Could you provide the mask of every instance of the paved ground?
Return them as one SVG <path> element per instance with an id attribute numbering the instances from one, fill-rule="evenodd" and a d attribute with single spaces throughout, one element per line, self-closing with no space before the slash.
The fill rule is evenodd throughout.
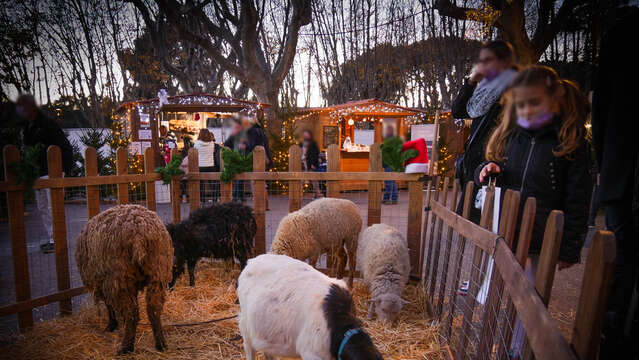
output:
<path id="1" fill-rule="evenodd" d="M 53 255 L 41 253 L 39 247 L 40 239 L 44 238 L 44 229 L 36 213 L 33 205 L 27 205 L 26 210 L 27 214 L 26 221 L 27 242 L 31 280 L 31 297 L 43 296 L 56 291 L 55 259 Z M 583 265 L 578 265 L 557 273 L 550 306 L 551 312 L 565 336 L 569 338 L 577 304 L 583 271 Z M 15 302 L 15 296 L 10 242 L 7 221 L 0 221 L 0 306 Z M 81 281 L 77 272 L 74 256 L 75 250 L 75 239 L 87 221 L 87 213 L 85 204 L 66 204 L 66 213 L 67 234 L 72 283 L 72 287 L 81 286 Z M 288 213 L 288 197 L 270 195 L 269 200 L 270 209 L 266 214 L 266 237 L 268 250 L 280 219 Z M 399 205 L 383 205 L 382 210 L 382 222 L 392 225 L 405 233 L 407 224 L 407 192 L 401 191 Z M 58 304 L 51 304 L 34 310 L 34 319 L 38 321 L 50 319 L 58 315 Z M 359 205 L 362 217 L 366 223 L 368 192 L 341 194 Z M 0 335 L 7 335 L 16 331 L 17 325 L 15 316 L 0 318 Z M 171 217 L 170 204 L 158 204 L 158 213 L 164 222 L 169 222 Z M 74 307 L 90 299 L 85 296 L 74 298 Z M 188 216 L 188 204 L 182 204 L 182 217 Z M 313 198 L 305 193 L 303 204 L 310 202 Z M 102 210 L 114 205 L 102 204 Z M 467 254 L 464 259 L 470 261 L 471 255 Z M 584 249 L 584 260 L 588 249 Z"/>

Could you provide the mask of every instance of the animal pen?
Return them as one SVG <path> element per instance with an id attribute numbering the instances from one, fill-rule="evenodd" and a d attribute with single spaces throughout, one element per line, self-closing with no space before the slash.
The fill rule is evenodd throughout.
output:
<path id="1" fill-rule="evenodd" d="M 300 146 L 289 148 L 289 172 L 266 172 L 264 148 L 258 146 L 254 152 L 252 172 L 238 174 L 233 178 L 251 184 L 253 191 L 248 203 L 253 207 L 258 227 L 255 239 L 255 252 L 259 254 L 267 251 L 277 224 L 286 213 L 297 210 L 310 200 L 304 191 L 306 181 L 326 182 L 326 196 L 348 198 L 359 204 L 365 224 L 388 223 L 404 233 L 408 242 L 413 283 L 409 305 L 402 310 L 404 320 L 407 316 L 419 317 L 423 328 L 396 328 L 408 333 L 397 345 L 371 331 L 374 343 L 387 341 L 385 355 L 389 358 L 488 358 L 507 359 L 513 343 L 521 339 L 524 358 L 553 359 L 592 359 L 597 357 L 600 330 L 606 296 L 614 263 L 614 241 L 610 232 L 597 232 L 589 251 L 572 339 L 569 343 L 561 334 L 546 308 L 550 295 L 563 227 L 563 213 L 554 210 L 548 220 L 535 284 L 528 280 L 524 271 L 535 209 L 535 199 L 519 199 L 519 192 L 507 191 L 504 197 L 498 233 L 490 232 L 493 192 L 488 191 L 480 227 L 466 220 L 472 201 L 466 201 L 462 217 L 454 212 L 461 190 L 458 183 L 445 178 L 439 191 L 440 178 L 421 177 L 417 174 L 383 172 L 380 147 L 377 143 L 370 148 L 369 172 L 339 172 L 340 152 L 337 144 L 328 147 L 327 172 L 302 172 Z M 177 222 L 219 194 L 219 200 L 225 202 L 233 200 L 233 183 L 221 183 L 218 189 L 200 185 L 220 181 L 220 173 L 199 173 L 196 149 L 190 149 L 188 155 L 188 173 L 181 177 L 173 177 L 169 187 L 171 203 L 163 204 L 157 201 L 156 184 L 161 178 L 154 170 L 152 148 L 144 153 L 145 174 L 127 174 L 127 154 L 124 148 L 117 150 L 117 175 L 98 176 L 96 150 L 88 147 L 85 156 L 86 177 L 62 178 L 61 154 L 58 147 L 48 148 L 49 179 L 36 180 L 34 189 L 50 188 L 55 253 L 51 264 L 34 264 L 40 254 L 29 250 L 29 240 L 33 230 L 25 210 L 25 188 L 8 169 L 8 164 L 19 160 L 19 150 L 13 145 L 4 149 L 5 179 L 0 184 L 0 192 L 7 192 L 8 230 L 12 251 L 4 274 L 13 274 L 13 282 L 4 275 L 0 317 L 13 319 L 26 337 L 34 326 L 34 317 L 47 320 L 60 314 L 62 319 L 73 317 L 80 309 L 78 300 L 87 296 L 75 268 L 74 239 L 79 231 L 74 221 L 84 222 L 110 205 L 105 200 L 105 190 L 112 190 L 119 204 L 139 202 L 158 213 L 165 222 Z M 401 193 L 405 205 L 381 207 L 384 180 L 406 181 L 409 190 Z M 340 192 L 340 181 L 363 180 L 368 182 L 367 192 Z M 82 214 L 74 213 L 65 204 L 65 192 L 80 193 Z M 435 331 L 428 354 L 413 341 L 424 330 Z M 469 279 L 468 294 L 459 293 L 460 282 Z M 235 334 L 227 332 L 219 341 L 225 347 Z M 525 201 L 521 224 L 517 224 L 519 203 Z M 183 204 L 181 181 L 186 181 L 187 204 Z M 464 189 L 469 200 L 473 184 L 468 184 Z M 37 311 L 54 308 L 53 316 Z M 169 348 L 177 346 L 168 333 Z M 223 358 L 242 358 L 240 352 Z M 332 261 L 330 256 L 325 261 L 328 272 Z M 354 291 L 358 295 L 362 287 L 356 284 Z M 228 277 L 227 270 L 215 273 Z M 215 317 L 216 312 L 204 316 Z"/>

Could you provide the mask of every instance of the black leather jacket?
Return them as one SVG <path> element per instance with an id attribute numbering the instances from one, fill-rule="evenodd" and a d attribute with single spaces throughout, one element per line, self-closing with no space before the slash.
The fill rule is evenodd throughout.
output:
<path id="1" fill-rule="evenodd" d="M 555 121 L 552 125 L 538 131 L 533 132 L 517 127 L 509 138 L 506 153 L 506 160 L 499 164 L 501 172 L 497 179 L 497 185 L 503 189 L 511 189 L 521 192 L 520 220 L 526 197 L 536 197 L 537 207 L 529 253 L 534 254 L 540 253 L 547 218 L 552 210 L 560 210 L 564 212 L 564 228 L 559 259 L 566 262 L 573 263 L 579 262 L 581 250 L 587 225 L 591 186 L 591 178 L 588 172 L 589 166 L 588 144 L 583 140 L 578 149 L 568 157 L 556 158 L 552 152 L 559 144 L 557 136 L 560 122 Z M 477 167 L 474 180 L 479 183 L 478 176 L 485 163 Z"/>

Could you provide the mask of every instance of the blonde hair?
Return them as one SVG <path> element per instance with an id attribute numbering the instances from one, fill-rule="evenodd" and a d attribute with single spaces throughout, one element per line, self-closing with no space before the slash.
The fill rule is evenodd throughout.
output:
<path id="1" fill-rule="evenodd" d="M 500 122 L 491 135 L 487 144 L 485 154 L 486 159 L 490 161 L 504 161 L 508 139 L 515 128 L 517 120 L 513 91 L 515 87 L 539 85 L 544 87 L 549 95 L 558 99 L 559 115 L 562 121 L 558 134 L 559 146 L 553 152 L 554 157 L 569 157 L 578 147 L 585 133 L 585 124 L 589 109 L 588 101 L 581 92 L 576 84 L 568 80 L 562 80 L 552 68 L 539 65 L 535 65 L 522 70 L 513 80 L 503 97 L 503 108 Z"/>

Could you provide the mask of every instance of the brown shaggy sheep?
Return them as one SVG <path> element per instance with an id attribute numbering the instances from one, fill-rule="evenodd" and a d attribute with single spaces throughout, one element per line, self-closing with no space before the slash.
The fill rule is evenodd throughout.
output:
<path id="1" fill-rule="evenodd" d="M 117 328 L 116 311 L 124 318 L 125 332 L 118 355 L 133 351 L 134 347 L 136 328 L 139 320 L 138 299 L 138 292 L 146 288 L 147 313 L 154 334 L 156 349 L 161 350 L 167 348 L 163 333 L 161 319 L 167 285 L 170 280 L 173 263 L 173 249 L 171 239 L 164 225 L 155 212 L 138 205 L 117 205 L 95 216 L 89 220 L 77 240 L 76 258 L 80 274 L 85 286 L 93 295 L 96 302 L 103 299 L 108 310 L 109 322 L 106 331 L 113 331 Z"/>

